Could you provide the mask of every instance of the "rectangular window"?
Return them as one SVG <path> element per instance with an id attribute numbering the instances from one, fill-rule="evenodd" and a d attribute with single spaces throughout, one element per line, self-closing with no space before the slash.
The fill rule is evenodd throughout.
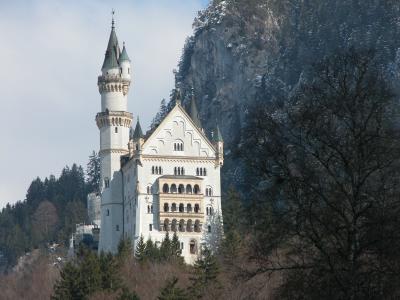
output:
<path id="1" fill-rule="evenodd" d="M 149 231 L 152 231 L 152 224 L 149 224 Z"/>
<path id="2" fill-rule="evenodd" d="M 105 178 L 104 181 L 105 188 L 109 188 L 109 179 L 107 178 Z"/>
<path id="3" fill-rule="evenodd" d="M 119 225 L 116 225 L 116 231 L 119 231 Z"/>
<path id="4" fill-rule="evenodd" d="M 181 247 L 182 251 L 184 248 L 184 244 L 185 243 L 181 242 Z"/>
<path id="5" fill-rule="evenodd" d="M 115 133 L 118 133 L 118 127 L 115 127 Z"/>

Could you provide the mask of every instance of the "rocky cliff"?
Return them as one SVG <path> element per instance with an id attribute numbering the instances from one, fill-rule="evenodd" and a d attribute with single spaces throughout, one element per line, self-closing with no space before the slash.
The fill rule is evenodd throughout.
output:
<path id="1" fill-rule="evenodd" d="M 187 39 L 176 76 L 176 81 L 185 96 L 183 104 L 188 106 L 190 90 L 194 89 L 203 125 L 206 131 L 210 132 L 218 121 L 226 144 L 225 184 L 239 183 L 241 176 L 240 161 L 233 158 L 242 135 L 246 133 L 241 130 L 246 119 L 247 106 L 257 98 L 268 101 L 274 98 L 286 99 L 301 80 L 305 78 L 307 67 L 331 53 L 348 48 L 373 49 L 391 81 L 398 82 L 400 56 L 400 2 L 388 0 L 235 0 L 219 1 L 215 0 L 205 10 L 200 12 L 194 22 L 194 34 Z"/>

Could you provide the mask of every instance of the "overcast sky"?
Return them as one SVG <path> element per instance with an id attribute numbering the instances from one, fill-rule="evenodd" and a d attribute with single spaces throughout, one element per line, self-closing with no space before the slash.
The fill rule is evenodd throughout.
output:
<path id="1" fill-rule="evenodd" d="M 115 9 L 116 31 L 121 46 L 124 40 L 133 65 L 133 81 L 129 95 L 129 111 L 140 116 L 142 126 L 146 128 L 157 111 L 161 98 L 167 98 L 173 85 L 172 70 L 176 67 L 186 37 L 192 33 L 192 21 L 198 10 L 205 7 L 207 0 L 137 0 L 115 1 L 96 0 L 88 1 L 34 0 L 16 1 L 0 0 L 0 67 L 1 140 L 0 149 L 0 207 L 24 199 L 30 182 L 38 176 L 43 179 L 50 174 L 59 175 L 62 168 L 75 162 L 85 167 L 91 151 L 99 149 L 99 133 L 94 120 L 96 114 L 100 109 L 100 96 L 97 89 L 97 82 L 109 36 L 111 24 L 111 9 Z"/>

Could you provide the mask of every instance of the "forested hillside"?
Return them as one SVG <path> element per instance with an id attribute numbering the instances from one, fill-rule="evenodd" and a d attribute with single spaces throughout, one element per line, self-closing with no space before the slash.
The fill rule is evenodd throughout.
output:
<path id="1" fill-rule="evenodd" d="M 86 202 L 87 193 L 94 191 L 96 187 L 98 159 L 94 153 L 90 158 L 90 162 L 88 166 L 88 175 L 86 181 L 83 168 L 74 164 L 70 167 L 64 167 L 59 178 L 51 175 L 43 180 L 39 178 L 33 180 L 27 191 L 26 199 L 12 205 L 8 204 L 0 213 L 0 251 L 3 256 L 2 263 L 2 268 L 15 265 L 18 257 L 36 248 L 46 246 L 47 243 L 54 242 L 66 244 L 77 223 L 82 223 L 87 219 Z"/>

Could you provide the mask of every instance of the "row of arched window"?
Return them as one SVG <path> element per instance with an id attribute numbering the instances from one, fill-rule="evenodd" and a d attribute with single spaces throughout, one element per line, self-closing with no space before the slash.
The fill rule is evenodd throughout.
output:
<path id="1" fill-rule="evenodd" d="M 194 211 L 195 213 L 199 213 L 200 212 L 200 208 L 199 204 L 195 204 L 193 209 L 192 204 L 187 204 L 186 209 L 183 203 L 180 203 L 178 207 L 176 203 L 172 203 L 171 207 L 170 208 L 169 203 L 164 203 L 164 212 L 177 212 L 183 213 L 185 212 L 190 213 Z"/>
<path id="2" fill-rule="evenodd" d="M 206 168 L 196 168 L 196 176 L 207 176 L 207 172 Z"/>
<path id="3" fill-rule="evenodd" d="M 177 186 L 176 184 L 172 184 L 170 187 L 166 182 L 163 186 L 163 193 L 174 193 L 185 194 L 183 193 L 190 194 L 199 194 L 200 192 L 200 188 L 197 184 L 192 188 L 193 187 L 189 184 L 186 185 L 186 189 L 185 186 L 183 184 L 179 184 L 177 188 Z"/>
<path id="4" fill-rule="evenodd" d="M 162 170 L 161 166 L 152 166 L 152 174 L 154 174 L 161 175 L 163 170 Z"/>
<path id="5" fill-rule="evenodd" d="M 177 142 L 175 143 L 174 144 L 174 151 L 182 151 L 184 150 L 183 143 L 181 142 Z"/>
<path id="6" fill-rule="evenodd" d="M 190 218 L 185 225 L 185 220 L 181 219 L 179 222 L 175 219 L 173 219 L 170 223 L 169 219 L 165 219 L 163 225 L 163 229 L 164 231 L 168 231 L 193 232 L 201 232 L 201 225 L 199 220 L 195 220 L 194 224 Z"/>
<path id="7" fill-rule="evenodd" d="M 211 187 L 207 187 L 206 190 L 206 196 L 212 196 L 212 188 Z"/>
<path id="8" fill-rule="evenodd" d="M 183 167 L 175 167 L 174 170 L 174 175 L 185 175 L 185 171 Z"/>

